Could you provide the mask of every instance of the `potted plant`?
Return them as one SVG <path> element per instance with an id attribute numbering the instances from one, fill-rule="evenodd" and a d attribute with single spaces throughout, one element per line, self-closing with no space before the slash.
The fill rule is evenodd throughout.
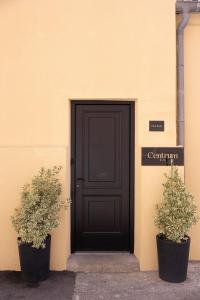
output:
<path id="1" fill-rule="evenodd" d="M 11 217 L 13 225 L 18 235 L 18 244 L 20 261 L 22 276 L 25 282 L 32 283 L 36 283 L 45 279 L 49 276 L 50 254 L 50 250 L 51 238 L 50 234 L 51 230 L 58 227 L 59 223 L 59 213 L 62 208 L 66 208 L 67 206 L 60 198 L 62 189 L 58 177 L 61 167 L 56 167 L 56 166 L 50 169 L 41 168 L 38 175 L 34 176 L 30 184 L 27 184 L 23 186 L 21 194 L 21 206 L 15 209 L 15 214 Z"/>
<path id="2" fill-rule="evenodd" d="M 198 221 L 197 208 L 192 195 L 187 190 L 180 176 L 179 176 L 177 167 L 171 166 L 171 170 L 169 175 L 166 175 L 166 181 L 163 185 L 164 189 L 161 203 L 156 206 L 156 212 L 155 223 L 159 229 L 159 233 L 156 238 L 157 242 L 159 273 L 160 278 L 166 281 L 173 282 L 182 282 L 186 280 L 190 243 L 190 238 L 188 233 L 192 225 Z"/>

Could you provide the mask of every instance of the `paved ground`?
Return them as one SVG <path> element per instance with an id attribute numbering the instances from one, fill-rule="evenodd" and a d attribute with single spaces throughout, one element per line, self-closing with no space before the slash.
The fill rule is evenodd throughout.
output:
<path id="1" fill-rule="evenodd" d="M 136 271 L 132 272 L 118 272 L 107 273 L 103 272 L 95 273 L 90 272 L 86 273 L 60 272 L 51 272 L 49 279 L 43 282 L 37 287 L 28 287 L 21 281 L 19 272 L 0 272 L 0 300 L 16 300 L 20 299 L 29 300 L 109 300 L 200 300 L 200 262 L 194 262 L 189 264 L 188 277 L 184 283 L 174 284 L 165 282 L 159 279 L 157 272 L 142 272 Z"/>
<path id="2" fill-rule="evenodd" d="M 200 300 L 200 264 L 195 268 L 190 268 L 186 282 L 177 284 L 169 283 L 163 281 L 158 278 L 157 272 L 143 272 L 106 274 L 100 273 L 93 273 L 83 274 L 79 273 L 76 278 L 75 290 L 73 300 Z"/>

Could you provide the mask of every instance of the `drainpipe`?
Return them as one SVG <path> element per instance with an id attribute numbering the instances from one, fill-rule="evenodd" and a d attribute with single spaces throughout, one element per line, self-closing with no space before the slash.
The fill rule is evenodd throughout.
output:
<path id="1" fill-rule="evenodd" d="M 190 15 L 191 13 L 200 12 L 200 2 L 196 1 L 177 1 L 176 4 L 176 13 L 182 15 L 182 18 L 177 28 L 177 145 L 180 146 L 184 146 L 184 30 L 187 25 L 189 21 Z"/>
<path id="2" fill-rule="evenodd" d="M 190 15 L 189 13 L 182 13 L 182 18 L 177 28 L 177 145 L 180 146 L 184 146 L 184 30 L 187 25 L 189 21 Z"/>

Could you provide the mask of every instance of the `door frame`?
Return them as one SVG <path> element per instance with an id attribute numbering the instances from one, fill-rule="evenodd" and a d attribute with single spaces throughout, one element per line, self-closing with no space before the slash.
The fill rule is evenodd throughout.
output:
<path id="1" fill-rule="evenodd" d="M 134 254 L 134 223 L 135 217 L 134 219 L 135 213 L 135 102 L 133 101 L 96 100 L 72 100 L 71 103 L 71 159 L 70 163 L 71 169 L 71 187 L 70 185 L 72 203 L 71 204 L 71 253 L 75 252 L 75 209 L 75 181 L 75 148 L 75 136 L 76 116 L 75 111 L 76 113 L 76 105 L 92 105 L 99 104 L 110 105 L 108 104 L 117 105 L 129 105 L 130 120 L 129 129 L 130 127 L 129 144 L 129 157 L 130 161 L 129 176 L 129 187 L 130 191 L 129 196 L 129 201 L 130 235 L 129 234 L 130 247 L 129 252 Z"/>

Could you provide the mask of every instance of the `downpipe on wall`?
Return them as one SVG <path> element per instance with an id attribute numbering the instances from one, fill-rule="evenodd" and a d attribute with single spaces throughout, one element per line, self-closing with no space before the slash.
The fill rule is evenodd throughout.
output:
<path id="1" fill-rule="evenodd" d="M 177 28 L 177 145 L 180 146 L 184 146 L 184 30 L 187 25 L 189 21 L 190 15 L 189 13 L 182 13 L 182 18 Z"/>
<path id="2" fill-rule="evenodd" d="M 184 30 L 187 25 L 189 21 L 190 15 L 192 13 L 196 13 L 200 12 L 200 2 L 196 1 L 177 1 L 176 4 L 176 12 L 177 14 L 181 14 L 182 18 L 178 25 L 177 30 L 176 40 L 177 42 L 177 145 L 180 146 L 184 146 L 185 140 L 184 142 L 185 132 L 184 103 Z"/>

